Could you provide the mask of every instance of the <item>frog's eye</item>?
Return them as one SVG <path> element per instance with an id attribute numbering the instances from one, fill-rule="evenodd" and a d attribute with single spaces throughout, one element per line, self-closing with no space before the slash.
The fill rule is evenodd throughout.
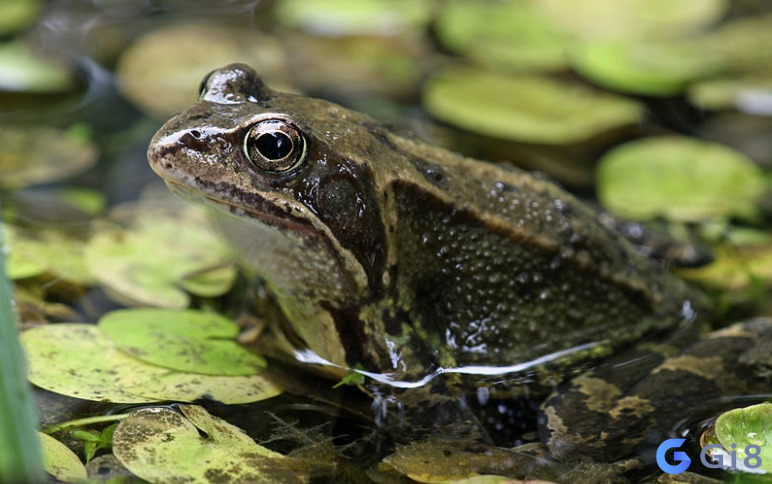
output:
<path id="1" fill-rule="evenodd" d="M 279 119 L 270 119 L 259 122 L 251 128 L 244 139 L 243 149 L 246 156 L 254 166 L 263 171 L 273 173 L 279 173 L 286 172 L 296 167 L 303 161 L 306 151 L 305 139 L 299 130 L 292 124 L 287 121 Z"/>

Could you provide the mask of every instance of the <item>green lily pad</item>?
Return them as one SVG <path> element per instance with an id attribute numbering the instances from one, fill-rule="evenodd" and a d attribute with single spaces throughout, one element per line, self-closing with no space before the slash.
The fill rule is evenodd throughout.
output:
<path id="1" fill-rule="evenodd" d="M 729 3 L 725 0 L 614 0 L 584 0 L 577 2 L 558 0 L 534 0 L 533 4 L 558 25 L 580 38 L 611 38 L 636 39 L 669 38 L 683 36 L 701 29 L 719 20 L 727 10 Z"/>
<path id="2" fill-rule="evenodd" d="M 4 125 L 0 133 L 0 146 L 4 146 L 0 153 L 0 186 L 7 188 L 17 188 L 29 185 L 58 181 L 79 174 L 96 164 L 98 152 L 96 146 L 91 142 L 82 125 L 73 125 L 68 131 L 44 126 Z M 4 65 L 0 57 L 0 66 Z"/>
<path id="3" fill-rule="evenodd" d="M 759 287 L 766 288 L 772 287 L 772 248 L 767 237 L 766 243 L 736 248 L 720 248 L 715 251 L 714 262 L 704 267 L 679 270 L 679 274 L 683 277 L 714 289 L 720 289 L 733 295 L 738 296 Z"/>
<path id="4" fill-rule="evenodd" d="M 708 80 L 697 83 L 688 90 L 687 94 L 691 103 L 703 109 L 715 110 L 726 109 L 737 109 L 746 113 L 771 114 L 770 102 L 772 95 L 772 76 L 767 77 L 749 77 L 728 79 Z"/>
<path id="5" fill-rule="evenodd" d="M 75 482 L 79 482 L 87 478 L 87 472 L 85 467 L 77 455 L 66 446 L 49 435 L 39 432 L 38 435 L 40 440 L 44 463 L 45 470 L 59 481 L 68 483 Z"/>
<path id="6" fill-rule="evenodd" d="M 188 291 L 199 296 L 210 297 L 221 295 L 229 290 L 236 278 L 236 268 L 228 249 L 209 229 L 201 214 L 197 211 L 186 207 L 178 214 L 160 211 L 138 211 L 134 216 L 139 221 L 130 229 L 105 230 L 93 236 L 85 250 L 86 263 L 93 274 L 115 299 L 129 305 L 139 305 L 178 309 L 186 308 L 189 303 Z"/>
<path id="7" fill-rule="evenodd" d="M 143 361 L 159 366 L 185 372 L 227 376 L 252 375 L 265 365 L 264 359 L 240 346 L 235 340 L 239 332 L 238 326 L 228 319 L 215 313 L 209 313 L 193 310 L 130 309 L 113 311 L 102 317 L 99 322 L 99 329 L 123 351 Z"/>
<path id="8" fill-rule="evenodd" d="M 41 0 L 3 0 L 0 4 L 0 35 L 4 36 L 21 30 L 33 23 L 39 16 L 42 10 L 43 5 Z"/>
<path id="9" fill-rule="evenodd" d="M 638 103 L 616 96 L 602 93 L 574 84 L 559 82 L 546 77 L 530 76 L 511 76 L 471 69 L 455 68 L 439 74 L 430 79 L 424 89 L 423 102 L 428 112 L 433 116 L 447 123 L 478 134 L 504 139 L 535 143 L 558 144 L 580 142 L 611 129 L 637 122 L 642 114 L 642 108 Z"/>
<path id="10" fill-rule="evenodd" d="M 397 33 L 412 27 L 421 27 L 427 24 L 431 17 L 433 2 L 422 0 L 318 0 L 311 2 L 300 0 L 280 0 L 275 4 L 274 12 L 277 20 L 284 25 L 301 28 L 310 32 L 333 35 L 380 35 Z"/>
<path id="11" fill-rule="evenodd" d="M 42 230 L 34 234 L 15 229 L 8 224 L 7 228 L 7 244 L 9 251 L 6 268 L 6 273 L 10 279 L 16 280 L 48 274 L 56 278 L 81 285 L 90 285 L 94 283 L 94 278 L 88 270 L 83 259 L 83 241 L 73 238 L 54 230 Z"/>
<path id="12" fill-rule="evenodd" d="M 749 462 L 758 465 L 760 457 L 761 463 L 759 469 L 772 473 L 772 446 L 768 445 L 772 440 L 772 403 L 763 403 L 757 405 L 731 410 L 719 416 L 716 422 L 716 435 L 724 449 L 737 451 L 737 462 L 746 460 L 749 455 L 745 452 L 747 445 L 755 445 L 759 447 L 757 457 Z"/>
<path id="13" fill-rule="evenodd" d="M 596 40 L 578 44 L 572 52 L 572 64 L 580 74 L 598 85 L 618 91 L 655 96 L 671 96 L 683 91 L 689 83 L 709 76 L 721 71 L 724 67 L 720 59 L 710 53 L 707 45 L 698 41 L 644 42 L 609 40 Z"/>
<path id="14" fill-rule="evenodd" d="M 723 219 L 734 216 L 751 219 L 757 215 L 756 200 L 765 192 L 765 183 L 761 170 L 743 155 L 722 145 L 684 137 L 666 136 L 633 141 L 611 150 L 600 160 L 597 172 L 598 197 L 605 208 L 614 214 L 624 217 L 643 220 L 659 217 L 677 221 L 697 221 Z"/>
<path id="15" fill-rule="evenodd" d="M 169 24 L 147 33 L 139 38 L 123 52 L 116 67 L 117 83 L 122 93 L 142 111 L 157 119 L 165 120 L 186 108 L 196 101 L 199 94 L 196 89 L 197 83 L 213 70 L 227 64 L 238 61 L 248 63 L 258 70 L 262 78 L 272 86 L 288 84 L 287 56 L 281 43 L 275 38 L 262 34 L 256 29 L 209 23 L 182 22 Z"/>
<path id="16" fill-rule="evenodd" d="M 202 398 L 209 398 L 228 404 L 248 403 L 272 397 L 281 393 L 281 389 L 263 375 L 239 376 L 211 376 L 178 372 L 145 363 L 124 353 L 94 325 L 75 323 L 61 323 L 32 328 L 21 333 L 21 341 L 26 352 L 29 368 L 29 379 L 33 384 L 50 391 L 82 399 L 120 403 L 147 403 L 167 400 L 182 401 L 192 401 Z"/>
<path id="17" fill-rule="evenodd" d="M 530 2 L 516 1 L 485 1 L 471 2 L 467 0 L 454 0 L 444 3 L 435 24 L 435 30 L 440 41 L 448 49 L 468 57 L 497 70 L 527 71 L 532 70 L 557 70 L 565 67 L 567 63 L 566 49 L 569 44 L 569 38 L 548 21 Z"/>
<path id="18" fill-rule="evenodd" d="M 737 19 L 725 23 L 707 35 L 707 52 L 717 58 L 732 72 L 751 73 L 768 70 L 772 55 L 771 50 L 763 47 L 772 44 L 772 14 L 766 13 Z"/>
<path id="19" fill-rule="evenodd" d="M 254 440 L 237 427 L 209 414 L 201 407 L 189 405 L 180 405 L 181 414 L 166 407 L 140 409 L 120 423 L 114 434 L 113 451 L 122 464 L 137 476 L 151 482 L 221 483 L 250 482 L 265 482 L 298 483 L 308 482 L 309 476 L 303 462 L 283 455 L 256 444 Z"/>
<path id="20" fill-rule="evenodd" d="M 66 67 L 34 54 L 23 42 L 11 41 L 0 44 L 0 91 L 36 93 L 49 93 L 66 91 L 74 87 L 75 81 L 70 71 Z"/>

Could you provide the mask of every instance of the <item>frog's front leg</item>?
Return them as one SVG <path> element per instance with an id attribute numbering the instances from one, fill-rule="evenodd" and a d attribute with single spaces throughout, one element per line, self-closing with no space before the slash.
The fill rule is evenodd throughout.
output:
<path id="1" fill-rule="evenodd" d="M 609 362 L 569 382 L 544 403 L 539 421 L 541 437 L 557 459 L 589 458 L 598 461 L 612 462 L 637 452 L 647 457 L 665 439 L 677 423 L 686 417 L 705 417 L 694 413 L 700 404 L 726 397 L 769 392 L 772 375 L 772 319 L 758 319 L 736 324 L 709 334 L 676 355 L 663 359 L 641 378 L 635 364 L 627 365 Z M 618 378 L 626 374 L 634 384 L 625 390 L 606 377 L 611 376 Z"/>

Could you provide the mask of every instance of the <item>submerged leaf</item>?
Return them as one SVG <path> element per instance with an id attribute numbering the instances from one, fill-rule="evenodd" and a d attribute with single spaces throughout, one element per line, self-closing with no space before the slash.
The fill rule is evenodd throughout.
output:
<path id="1" fill-rule="evenodd" d="M 757 200 L 765 190 L 765 183 L 761 170 L 743 155 L 722 145 L 684 137 L 666 136 L 634 141 L 620 146 L 610 151 L 600 160 L 597 172 L 598 196 L 604 207 L 614 214 L 633 219 L 649 220 L 660 216 L 669 220 L 688 221 L 698 221 L 727 218 L 733 216 L 752 218 L 757 214 Z"/>
<path id="2" fill-rule="evenodd" d="M 167 407 L 149 408 L 138 410 L 120 423 L 114 435 L 113 446 L 114 453 L 123 464 L 136 475 L 151 482 L 225 483 L 248 482 L 304 483 L 309 480 L 308 472 L 303 462 L 272 451 L 257 444 L 240 429 L 208 413 L 201 407 L 183 404 L 180 408 L 182 414 Z"/>
<path id="3" fill-rule="evenodd" d="M 191 310 L 180 311 L 156 309 L 129 309 L 109 312 L 99 322 L 99 329 L 122 350 L 141 360 L 159 366 L 185 372 L 227 376 L 253 375 L 266 364 L 262 358 L 239 345 L 234 341 L 240 329 L 230 320 L 217 314 Z"/>
<path id="4" fill-rule="evenodd" d="M 83 136 L 80 129 L 77 125 L 68 130 L 64 130 L 43 126 L 6 125 L 0 127 L 0 144 L 3 148 L 0 152 L 0 187 L 16 189 L 23 186 L 56 181 L 67 178 L 82 172 L 94 165 L 97 160 L 98 151 L 96 147 L 88 138 Z"/>
<path id="5" fill-rule="evenodd" d="M 512 76 L 471 69 L 456 68 L 445 71 L 430 79 L 425 87 L 423 98 L 427 110 L 438 119 L 477 134 L 509 140 L 554 144 L 580 142 L 611 129 L 637 122 L 642 114 L 642 107 L 636 102 L 596 91 L 574 84 L 559 82 L 546 77 L 528 76 Z"/>
<path id="6" fill-rule="evenodd" d="M 0 91 L 40 93 L 62 92 L 74 87 L 74 79 L 69 70 L 58 64 L 35 54 L 24 43 L 16 41 L 0 43 Z"/>

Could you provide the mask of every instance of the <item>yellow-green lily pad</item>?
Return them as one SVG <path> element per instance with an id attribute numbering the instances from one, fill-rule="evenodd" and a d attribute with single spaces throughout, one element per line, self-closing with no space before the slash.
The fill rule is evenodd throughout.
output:
<path id="1" fill-rule="evenodd" d="M 513 76 L 465 68 L 454 68 L 438 74 L 428 81 L 423 94 L 424 105 L 431 115 L 447 123 L 478 134 L 502 139 L 535 143 L 556 144 L 579 142 L 615 128 L 637 122 L 642 115 L 642 107 L 636 102 L 576 85 L 537 76 Z"/>
<path id="2" fill-rule="evenodd" d="M 280 483 L 305 483 L 310 478 L 303 462 L 283 455 L 261 446 L 240 429 L 208 413 L 201 407 L 182 404 L 179 408 L 182 414 L 167 407 L 140 409 L 119 423 L 113 438 L 113 452 L 123 465 L 136 475 L 150 482 L 223 483 L 265 482 Z"/>
<path id="3" fill-rule="evenodd" d="M 311 2 L 300 0 L 280 0 L 275 5 L 274 12 L 278 21 L 285 25 L 304 29 L 310 32 L 332 35 L 390 35 L 401 32 L 412 27 L 422 27 L 430 20 L 433 3 L 425 0 L 318 0 Z"/>
<path id="4" fill-rule="evenodd" d="M 554 0 L 534 0 L 533 4 L 558 25 L 580 38 L 613 38 L 636 39 L 669 38 L 683 36 L 707 26 L 719 20 L 730 5 L 726 0 L 588 0 L 576 1 Z"/>
<path id="5" fill-rule="evenodd" d="M 116 67 L 117 83 L 122 93 L 142 111 L 158 119 L 164 120 L 186 108 L 197 100 L 199 94 L 196 89 L 197 84 L 207 73 L 226 64 L 238 61 L 247 63 L 257 69 L 263 79 L 271 85 L 288 83 L 287 58 L 282 45 L 276 38 L 260 33 L 257 29 L 210 23 L 197 23 L 189 21 L 169 24 L 149 32 L 139 38 L 123 52 Z"/>
<path id="6" fill-rule="evenodd" d="M 772 60 L 772 51 L 765 47 L 772 43 L 772 14 L 768 12 L 727 21 L 708 35 L 707 53 L 716 57 L 732 72 L 751 73 L 762 71 L 769 71 L 769 65 Z"/>
<path id="7" fill-rule="evenodd" d="M 0 91 L 36 93 L 47 93 L 62 92 L 72 88 L 75 84 L 74 78 L 67 68 L 50 60 L 37 55 L 27 46 L 23 43 L 18 41 L 0 43 Z"/>
<path id="8" fill-rule="evenodd" d="M 715 251 L 715 261 L 704 267 L 680 270 L 679 272 L 684 278 L 695 281 L 714 289 L 719 289 L 735 295 L 739 295 L 758 287 L 767 288 L 772 287 L 772 247 L 766 239 L 763 244 L 756 244 L 743 247 L 731 248 L 720 248 Z"/>
<path id="9" fill-rule="evenodd" d="M 43 2 L 40 0 L 3 0 L 0 4 L 0 35 L 4 36 L 21 30 L 25 28 L 36 20 L 42 11 Z"/>
<path id="10" fill-rule="evenodd" d="M 135 219 L 139 221 L 128 229 L 104 230 L 94 235 L 85 249 L 86 262 L 92 273 L 114 298 L 126 304 L 181 309 L 189 306 L 189 293 L 205 297 L 222 295 L 230 289 L 236 277 L 236 268 L 228 249 L 211 231 L 200 213 L 193 209 L 186 207 L 178 214 L 149 209 L 136 212 Z"/>
<path id="11" fill-rule="evenodd" d="M 482 1 L 454 0 L 444 3 L 435 24 L 435 30 L 440 41 L 449 49 L 498 70 L 526 71 L 531 70 L 555 70 L 565 67 L 567 63 L 566 50 L 570 40 L 529 2 L 517 1 Z"/>
<path id="12" fill-rule="evenodd" d="M 705 43 L 694 40 L 663 42 L 651 42 L 608 40 L 596 40 L 578 44 L 572 52 L 572 64 L 580 74 L 598 85 L 618 91 L 655 96 L 669 96 L 681 93 L 689 83 L 709 76 L 721 71 L 724 67 L 720 59 L 709 52 L 709 48 Z"/>
<path id="13" fill-rule="evenodd" d="M 612 213 L 624 217 L 643 220 L 659 217 L 679 221 L 697 221 L 724 219 L 734 216 L 752 219 L 757 215 L 756 201 L 766 189 L 762 172 L 754 163 L 741 154 L 723 145 L 685 137 L 665 136 L 630 142 L 611 150 L 600 160 L 597 172 L 597 184 L 598 196 L 604 207 Z"/>
<path id="14" fill-rule="evenodd" d="M 737 451 L 737 461 L 745 463 L 749 456 L 746 452 L 747 446 L 755 444 L 758 448 L 750 452 L 756 456 L 747 463 L 754 465 L 761 464 L 758 470 L 772 472 L 772 448 L 769 444 L 772 440 L 772 403 L 762 403 L 748 407 L 731 410 L 718 417 L 715 428 L 716 435 L 726 451 Z"/>
<path id="15" fill-rule="evenodd" d="M 6 273 L 10 279 L 15 280 L 47 274 L 74 283 L 82 285 L 89 285 L 94 283 L 94 279 L 87 268 L 83 259 L 83 250 L 84 242 L 54 230 L 41 230 L 34 234 L 16 229 L 8 224 L 7 228 L 7 244 L 9 251 L 6 268 Z"/>
<path id="16" fill-rule="evenodd" d="M 65 483 L 79 482 L 87 478 L 87 472 L 84 465 L 76 454 L 63 444 L 49 435 L 39 432 L 38 434 L 42 451 L 45 471 L 55 477 L 58 482 L 67 482 Z"/>
<path id="17" fill-rule="evenodd" d="M 99 329 L 123 351 L 143 361 L 159 366 L 185 372 L 227 376 L 253 375 L 266 364 L 264 359 L 240 346 L 235 340 L 239 332 L 239 327 L 229 319 L 217 314 L 193 310 L 129 309 L 109 312 L 99 320 Z"/>
<path id="18" fill-rule="evenodd" d="M 687 94 L 691 103 L 703 109 L 717 110 L 724 109 L 737 109 L 746 113 L 767 115 L 772 114 L 772 76 L 765 77 L 749 77 L 708 80 L 697 83 L 688 89 Z"/>
<path id="19" fill-rule="evenodd" d="M 0 186 L 7 188 L 17 188 L 29 185 L 58 181 L 83 172 L 95 164 L 98 153 L 96 146 L 90 141 L 88 131 L 83 125 L 75 125 L 66 130 L 43 126 L 26 126 L 5 124 L 0 131 L 0 144 L 3 148 L 0 152 Z M 0 66 L 4 65 L 0 57 Z"/>
<path id="20" fill-rule="evenodd" d="M 29 380 L 37 386 L 57 393 L 82 399 L 120 403 L 147 403 L 167 400 L 192 401 L 203 398 L 209 398 L 228 404 L 246 403 L 272 397 L 281 393 L 281 389 L 274 383 L 262 375 L 227 377 L 178 372 L 145 363 L 119 350 L 111 340 L 102 334 L 96 325 L 77 323 L 59 323 L 32 328 L 21 333 L 21 341 L 26 352 L 29 368 Z"/>

